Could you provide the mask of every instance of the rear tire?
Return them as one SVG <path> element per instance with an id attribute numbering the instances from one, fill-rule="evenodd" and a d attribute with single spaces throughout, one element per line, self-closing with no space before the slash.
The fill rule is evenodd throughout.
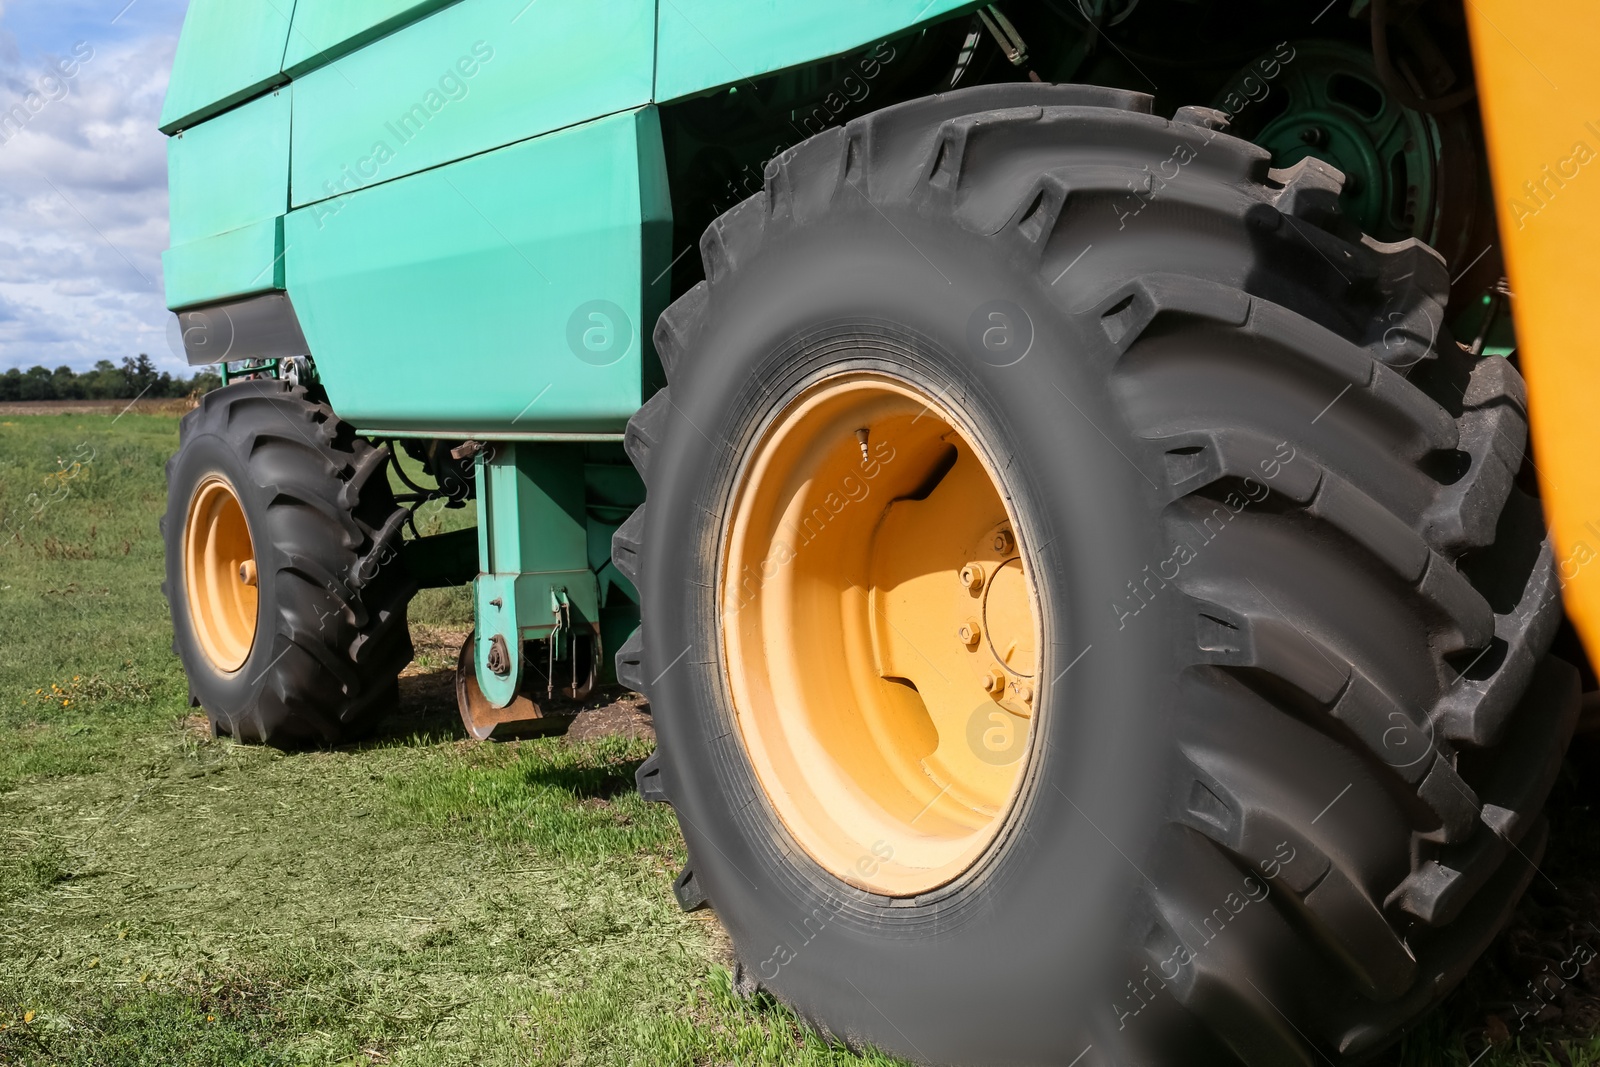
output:
<path id="1" fill-rule="evenodd" d="M 661 747 L 638 775 L 645 796 L 674 804 L 690 855 L 676 888 L 684 907 L 712 903 L 735 943 L 742 989 L 767 988 L 826 1032 L 926 1061 L 1285 1065 L 1358 1058 L 1391 1041 L 1454 986 L 1508 918 L 1543 848 L 1542 806 L 1577 718 L 1576 672 L 1545 654 L 1560 618 L 1556 573 L 1536 501 L 1514 488 L 1527 434 L 1523 383 L 1505 360 L 1472 361 L 1438 331 L 1449 280 L 1436 254 L 1414 241 L 1385 246 L 1348 231 L 1337 214 L 1341 175 L 1314 161 L 1273 173 L 1262 150 L 1216 131 L 1218 113 L 1189 108 L 1164 121 L 1139 94 L 1072 86 L 989 86 L 900 105 L 813 138 L 768 165 L 765 192 L 724 214 L 701 239 L 707 278 L 662 315 L 655 341 L 671 382 L 633 417 L 627 443 L 649 500 L 617 533 L 612 557 L 642 592 L 642 627 L 617 655 L 618 678 L 650 696 Z M 956 410 L 998 465 L 1043 604 L 1039 705 L 1023 787 L 989 849 L 947 885 L 905 897 L 867 891 L 817 862 L 787 825 L 754 767 L 728 677 L 723 561 L 727 516 L 763 430 L 807 384 L 862 369 L 910 381 Z"/>
<path id="2" fill-rule="evenodd" d="M 243 740 L 283 745 L 332 744 L 361 735 L 377 712 L 396 703 L 398 674 L 412 657 L 405 607 L 415 590 L 399 555 L 406 510 L 397 505 L 387 479 L 389 448 L 372 445 L 302 387 L 275 380 L 248 380 L 211 392 L 182 421 L 179 450 L 167 464 L 169 503 L 161 525 L 166 547 L 166 593 L 174 625 L 174 650 L 184 662 L 193 704 L 204 708 L 215 730 Z M 205 608 L 212 591 L 195 588 L 206 550 L 190 526 L 198 490 L 220 484 L 227 486 L 248 527 L 255 587 L 253 618 L 238 646 L 243 655 L 219 655 L 214 622 Z M 230 556 L 213 581 L 218 588 L 240 563 Z"/>

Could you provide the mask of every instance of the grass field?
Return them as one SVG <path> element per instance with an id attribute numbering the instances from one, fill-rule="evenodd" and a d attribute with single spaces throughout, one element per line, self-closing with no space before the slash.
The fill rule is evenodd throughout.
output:
<path id="1" fill-rule="evenodd" d="M 22 416 L 0 414 L 0 1065 L 137 1065 L 756 1064 L 891 1063 L 824 1045 L 778 1005 L 733 994 L 720 932 L 711 913 L 681 914 L 669 890 L 683 850 L 670 810 L 640 803 L 631 781 L 651 742 L 610 738 L 475 745 L 462 740 L 445 682 L 470 609 L 458 592 L 425 594 L 412 610 L 420 654 L 378 739 L 358 747 L 290 755 L 211 739 L 189 708 L 161 594 L 162 466 L 177 442 L 175 417 L 132 413 Z M 1567 783 L 1548 872 L 1553 889 L 1537 888 L 1506 945 L 1424 1029 L 1385 1063 L 1423 1065 L 1600 1064 L 1600 1017 L 1583 976 L 1542 998 L 1535 1018 L 1523 969 L 1565 951 L 1595 911 L 1595 844 L 1584 790 Z"/>

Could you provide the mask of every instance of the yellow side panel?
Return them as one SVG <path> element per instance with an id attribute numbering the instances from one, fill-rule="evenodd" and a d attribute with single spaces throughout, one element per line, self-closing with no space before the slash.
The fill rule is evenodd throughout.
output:
<path id="1" fill-rule="evenodd" d="M 1600 5 L 1593 0 L 1552 0 L 1530 7 L 1525 0 L 1466 0 L 1497 202 L 1497 213 L 1514 305 L 1521 365 L 1529 387 L 1533 443 L 1547 519 L 1551 522 L 1566 607 L 1581 635 L 1592 662 L 1600 663 L 1600 384 L 1600 140 L 1600 64 L 1594 50 L 1600 39 Z"/>

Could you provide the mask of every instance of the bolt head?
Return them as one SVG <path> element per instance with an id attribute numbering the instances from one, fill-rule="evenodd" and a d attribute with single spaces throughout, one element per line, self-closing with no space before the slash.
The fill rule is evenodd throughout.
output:
<path id="1" fill-rule="evenodd" d="M 970 563 L 961 569 L 958 576 L 969 592 L 976 594 L 983 588 L 985 578 L 983 566 L 976 563 Z"/>
<path id="2" fill-rule="evenodd" d="M 958 628 L 958 639 L 970 649 L 974 648 L 978 645 L 981 635 L 981 627 L 976 619 L 970 619 Z"/>
<path id="3" fill-rule="evenodd" d="M 991 694 L 998 695 L 1004 692 L 1006 685 L 1006 677 L 1003 671 L 992 667 L 985 681 L 985 690 Z"/>
<path id="4" fill-rule="evenodd" d="M 1009 530 L 1001 530 L 996 533 L 993 542 L 994 551 L 1008 556 L 1015 546 L 1015 538 Z"/>

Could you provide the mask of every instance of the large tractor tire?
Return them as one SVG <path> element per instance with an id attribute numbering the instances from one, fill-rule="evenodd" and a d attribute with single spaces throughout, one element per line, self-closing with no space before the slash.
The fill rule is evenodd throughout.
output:
<path id="1" fill-rule="evenodd" d="M 166 552 L 166 593 L 174 625 L 174 647 L 187 671 L 192 704 L 204 708 L 215 730 L 243 740 L 285 745 L 334 744 L 360 734 L 376 713 L 396 700 L 398 673 L 413 656 L 405 610 L 415 589 L 398 554 L 407 511 L 397 505 L 387 479 L 389 448 L 373 446 L 300 386 L 274 380 L 249 380 L 211 392 L 182 420 L 179 450 L 167 464 L 168 510 L 161 523 Z"/>
<path id="2" fill-rule="evenodd" d="M 643 626 L 617 655 L 618 675 L 651 698 L 660 748 L 639 772 L 641 791 L 676 808 L 690 859 L 675 888 L 685 908 L 710 902 L 734 941 L 740 989 L 766 988 L 826 1033 L 938 1063 L 1309 1065 L 1358 1058 L 1391 1041 L 1450 989 L 1508 919 L 1545 842 L 1540 811 L 1576 721 L 1576 672 L 1545 655 L 1560 617 L 1557 582 L 1537 503 L 1514 486 L 1526 437 L 1524 385 L 1505 359 L 1472 360 L 1438 330 L 1449 280 L 1436 254 L 1414 241 L 1386 246 L 1347 231 L 1337 212 L 1341 176 L 1312 160 L 1282 173 L 1203 108 L 1160 119 L 1142 94 L 1073 86 L 988 86 L 897 106 L 810 139 L 768 165 L 765 191 L 717 219 L 700 242 L 707 278 L 665 312 L 654 337 L 671 383 L 631 420 L 627 443 L 649 499 L 616 534 L 613 557 L 642 591 Z"/>

